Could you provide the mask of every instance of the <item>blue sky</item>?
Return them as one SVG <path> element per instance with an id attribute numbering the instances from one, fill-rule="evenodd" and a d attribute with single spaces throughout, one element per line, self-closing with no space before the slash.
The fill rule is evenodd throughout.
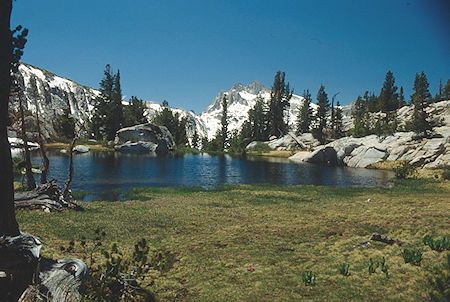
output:
<path id="1" fill-rule="evenodd" d="M 285 71 L 287 79 L 298 95 L 308 87 L 315 98 L 319 85 L 324 84 L 328 95 L 340 92 L 338 99 L 344 104 L 354 100 L 366 90 L 379 92 L 387 70 L 392 70 L 399 86 L 404 86 L 407 97 L 411 93 L 415 72 L 425 71 L 430 82 L 432 94 L 437 93 L 440 77 L 445 81 L 450 77 L 450 9 L 447 1 L 433 0 L 360 0 L 356 1 L 342 0 L 267 1 L 203 0 L 120 1 L 116 0 L 36 1 L 17 0 L 13 4 L 12 25 L 21 24 L 30 29 L 29 40 L 22 60 L 83 84 L 97 88 L 106 64 L 120 70 L 123 95 L 161 102 L 166 99 L 170 105 L 200 112 L 209 105 L 219 90 L 227 90 L 236 82 L 247 84 L 257 79 L 270 88 L 277 70 Z"/>

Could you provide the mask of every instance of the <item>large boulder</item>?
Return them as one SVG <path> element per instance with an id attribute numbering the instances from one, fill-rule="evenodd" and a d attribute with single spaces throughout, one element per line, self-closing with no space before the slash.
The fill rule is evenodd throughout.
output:
<path id="1" fill-rule="evenodd" d="M 78 145 L 74 147 L 73 152 L 78 153 L 86 153 L 90 151 L 90 147 L 83 145 Z"/>
<path id="2" fill-rule="evenodd" d="M 117 131 L 115 138 L 115 150 L 120 152 L 131 153 L 148 153 L 165 154 L 175 149 L 175 144 L 172 136 L 168 129 L 163 126 L 159 126 L 149 123 L 121 129 Z"/>

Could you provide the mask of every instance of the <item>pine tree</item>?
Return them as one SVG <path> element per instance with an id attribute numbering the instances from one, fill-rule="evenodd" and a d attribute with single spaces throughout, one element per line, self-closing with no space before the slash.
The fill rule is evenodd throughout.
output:
<path id="1" fill-rule="evenodd" d="M 247 135 L 245 130 L 242 134 L 245 138 L 249 138 L 252 140 L 263 141 L 267 140 L 269 136 L 268 132 L 267 111 L 267 105 L 262 97 L 257 97 L 255 105 L 249 110 L 248 115 L 249 129 L 248 133 L 248 137 L 244 136 Z"/>
<path id="2" fill-rule="evenodd" d="M 75 120 L 72 115 L 70 110 L 70 106 L 68 102 L 66 109 L 65 107 L 63 110 L 63 114 L 57 116 L 56 121 L 54 126 L 57 134 L 60 138 L 68 139 L 72 139 L 73 138 L 73 134 L 75 130 Z"/>
<path id="3" fill-rule="evenodd" d="M 313 117 L 313 110 L 311 106 L 312 99 L 309 90 L 305 90 L 304 89 L 303 94 L 304 101 L 300 109 L 297 119 L 297 134 L 299 135 L 303 133 L 308 133 L 310 130 L 311 124 Z"/>
<path id="4" fill-rule="evenodd" d="M 144 114 L 145 114 L 145 106 L 143 101 L 134 96 L 132 96 L 129 102 L 129 105 L 123 105 L 123 126 L 126 127 L 132 126 L 145 123 L 147 122 L 147 120 Z"/>
<path id="5" fill-rule="evenodd" d="M 100 90 L 101 94 L 96 98 L 95 105 L 94 115 L 92 120 L 91 129 L 92 132 L 97 139 L 105 139 L 112 140 L 114 137 L 116 132 L 122 127 L 123 123 L 122 95 L 120 81 L 120 70 L 114 75 L 109 64 L 105 66 L 104 77 L 100 83 Z"/>
<path id="6" fill-rule="evenodd" d="M 425 111 L 431 100 L 431 94 L 429 91 L 429 84 L 426 76 L 423 70 L 420 75 L 416 73 L 414 84 L 414 92 L 411 96 L 411 102 L 414 106 L 414 110 L 412 123 L 412 127 L 413 131 L 424 136 L 429 136 L 430 133 L 433 127 L 432 123 L 429 120 L 429 114 Z"/>
<path id="7" fill-rule="evenodd" d="M 221 144 L 221 151 L 224 151 L 226 147 L 228 136 L 228 119 L 227 102 L 226 95 L 224 95 L 222 101 L 222 110 L 221 125 L 221 129 L 219 133 Z"/>
<path id="8" fill-rule="evenodd" d="M 351 114 L 353 119 L 354 127 L 352 133 L 353 131 L 353 136 L 358 137 L 363 137 L 369 134 L 369 127 L 368 123 L 369 115 L 368 105 L 361 96 L 358 96 L 358 97 L 353 106 Z"/>
<path id="9" fill-rule="evenodd" d="M 398 103 L 398 108 L 400 108 L 407 105 L 405 100 L 403 87 L 401 85 L 400 90 L 398 101 L 399 105 Z"/>
<path id="10" fill-rule="evenodd" d="M 450 98 L 450 79 L 448 80 L 447 80 L 446 84 L 442 92 L 441 98 L 439 99 L 444 100 L 449 100 Z"/>
<path id="11" fill-rule="evenodd" d="M 287 125 L 285 121 L 285 115 L 284 113 L 289 103 L 293 93 L 289 86 L 289 83 L 285 84 L 285 73 L 278 71 L 275 76 L 274 81 L 271 92 L 271 97 L 269 105 L 269 134 L 277 137 L 281 136 L 287 133 Z"/>
<path id="12" fill-rule="evenodd" d="M 392 72 L 389 70 L 386 75 L 385 80 L 378 99 L 378 109 L 385 114 L 383 119 L 380 120 L 381 125 L 382 127 L 383 133 L 388 134 L 395 132 L 397 127 L 396 118 L 396 111 L 399 107 L 398 95 L 396 91 L 399 89 L 395 85 L 395 79 Z"/>
<path id="13" fill-rule="evenodd" d="M 199 136 L 197 130 L 194 130 L 194 133 L 191 140 L 191 147 L 197 149 L 199 148 Z"/>
<path id="14" fill-rule="evenodd" d="M 173 136 L 175 143 L 178 147 L 182 147 L 186 146 L 187 142 L 186 128 L 187 122 L 187 117 L 181 117 L 179 113 L 174 114 L 170 108 L 168 108 L 168 104 L 166 100 L 162 103 L 164 107 L 162 111 L 156 115 L 153 119 L 153 123 L 161 126 L 165 126 Z"/>
<path id="15" fill-rule="evenodd" d="M 325 91 L 325 88 L 322 84 L 318 91 L 317 98 L 317 106 L 318 104 L 316 115 L 315 117 L 316 121 L 316 126 L 313 132 L 313 133 L 318 140 L 322 143 L 325 141 L 324 129 L 326 128 L 327 124 L 327 115 L 330 108 L 330 103 L 329 105 L 328 97 Z"/>
<path id="16" fill-rule="evenodd" d="M 338 138 L 342 137 L 344 133 L 343 128 L 343 112 L 339 102 L 338 100 L 335 108 L 334 121 L 334 125 L 333 134 L 334 138 Z"/>

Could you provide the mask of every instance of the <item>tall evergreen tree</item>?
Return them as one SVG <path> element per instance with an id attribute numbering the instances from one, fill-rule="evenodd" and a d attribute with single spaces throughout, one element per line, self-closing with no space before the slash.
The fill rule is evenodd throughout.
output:
<path id="1" fill-rule="evenodd" d="M 352 133 L 353 131 L 353 136 L 358 137 L 363 137 L 369 134 L 369 126 L 368 122 L 369 118 L 369 114 L 368 105 L 361 96 L 358 96 L 358 97 L 353 106 L 351 114 L 353 119 L 354 127 Z"/>
<path id="2" fill-rule="evenodd" d="M 248 120 L 249 124 L 248 125 L 249 129 L 248 134 L 249 136 L 247 137 L 246 131 L 241 131 L 241 135 L 246 138 L 251 138 L 251 140 L 264 141 L 269 138 L 268 130 L 267 111 L 267 107 L 266 103 L 262 97 L 257 97 L 255 105 L 249 110 L 248 115 Z"/>
<path id="3" fill-rule="evenodd" d="M 287 124 L 285 120 L 285 111 L 288 106 L 293 93 L 289 86 L 289 83 L 285 84 L 285 73 L 278 71 L 275 76 L 274 81 L 271 92 L 271 97 L 269 105 L 269 134 L 277 137 L 281 136 L 287 133 Z"/>
<path id="4" fill-rule="evenodd" d="M 343 112 L 341 107 L 339 101 L 337 101 L 335 109 L 334 120 L 333 136 L 334 138 L 338 138 L 342 137 L 344 133 L 343 128 Z"/>
<path id="5" fill-rule="evenodd" d="M 444 88 L 440 97 L 441 100 L 449 100 L 450 98 L 450 78 L 449 81 L 448 79 Z"/>
<path id="6" fill-rule="evenodd" d="M 198 149 L 199 147 L 199 136 L 197 130 L 194 130 L 194 133 L 191 140 L 191 147 L 194 148 Z"/>
<path id="7" fill-rule="evenodd" d="M 312 100 L 309 90 L 305 90 L 304 89 L 303 94 L 304 101 L 300 109 L 299 113 L 297 117 L 297 134 L 300 135 L 300 134 L 309 132 L 310 130 L 311 125 L 313 117 L 313 110 L 311 106 Z"/>
<path id="8" fill-rule="evenodd" d="M 401 85 L 398 99 L 398 108 L 400 108 L 406 105 L 407 105 L 405 100 L 403 87 Z"/>
<path id="9" fill-rule="evenodd" d="M 182 147 L 186 146 L 187 142 L 186 127 L 187 121 L 187 117 L 181 117 L 178 112 L 174 114 L 170 108 L 168 108 L 168 104 L 166 100 L 162 103 L 164 107 L 162 111 L 157 114 L 153 119 L 153 123 L 161 126 L 165 126 L 169 131 L 172 135 L 177 146 Z"/>
<path id="10" fill-rule="evenodd" d="M 329 105 L 328 97 L 325 91 L 325 88 L 322 84 L 318 91 L 317 98 L 317 106 L 318 104 L 316 115 L 315 117 L 316 121 L 316 126 L 313 132 L 313 133 L 317 139 L 323 143 L 325 141 L 325 137 L 324 130 L 326 128 L 327 124 L 327 115 L 330 108 L 330 103 Z"/>
<path id="11" fill-rule="evenodd" d="M 224 151 L 226 147 L 228 136 L 228 117 L 227 100 L 226 95 L 224 95 L 222 101 L 222 109 L 221 126 L 220 135 L 221 147 L 221 151 Z"/>
<path id="12" fill-rule="evenodd" d="M 392 133 L 396 131 L 397 124 L 396 121 L 396 111 L 399 107 L 399 104 L 397 90 L 398 89 L 395 85 L 395 79 L 392 72 L 389 70 L 386 75 L 385 80 L 378 99 L 378 109 L 385 114 L 383 119 L 380 120 L 382 129 L 384 133 Z"/>
<path id="13" fill-rule="evenodd" d="M 91 129 L 95 137 L 99 139 L 105 139 L 112 140 L 114 137 L 116 132 L 122 127 L 123 123 L 122 95 L 120 81 L 120 71 L 115 74 L 113 73 L 109 64 L 105 66 L 104 77 L 100 83 L 100 90 L 101 94 L 96 98 L 94 115 L 92 121 Z"/>
<path id="14" fill-rule="evenodd" d="M 132 96 L 130 100 L 128 105 L 124 105 L 123 108 L 123 126 L 126 127 L 132 126 L 145 123 L 147 122 L 147 120 L 144 114 L 145 112 L 145 106 L 143 101 L 134 96 Z"/>
<path id="15" fill-rule="evenodd" d="M 411 102 L 414 106 L 414 110 L 412 124 L 412 129 L 417 133 L 427 136 L 429 135 L 433 127 L 432 123 L 429 120 L 429 116 L 426 110 L 432 97 L 429 91 L 429 84 L 426 76 L 423 70 L 420 75 L 416 73 L 414 84 L 414 92 L 411 96 Z"/>

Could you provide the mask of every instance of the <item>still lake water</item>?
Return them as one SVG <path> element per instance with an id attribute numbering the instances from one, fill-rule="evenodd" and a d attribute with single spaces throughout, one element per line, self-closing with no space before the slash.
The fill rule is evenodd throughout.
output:
<path id="1" fill-rule="evenodd" d="M 210 189 L 222 184 L 243 184 L 266 183 L 282 185 L 295 185 L 300 184 L 348 187 L 352 186 L 371 187 L 386 186 L 393 176 L 392 172 L 379 170 L 341 167 L 332 167 L 309 164 L 298 164 L 282 158 L 269 158 L 253 157 L 239 158 L 228 156 L 216 156 L 205 154 L 187 154 L 180 156 L 155 157 L 144 155 L 128 155 L 111 152 L 99 152 L 91 151 L 85 154 L 78 154 L 74 156 L 74 175 L 71 187 L 72 191 L 106 192 L 119 188 L 125 191 L 132 187 L 152 186 L 157 187 L 184 186 L 200 186 Z M 49 179 L 56 178 L 62 186 L 67 178 L 69 161 L 68 156 L 57 152 L 49 153 L 50 165 Z M 41 160 L 37 154 L 32 157 L 33 163 L 40 164 Z"/>

